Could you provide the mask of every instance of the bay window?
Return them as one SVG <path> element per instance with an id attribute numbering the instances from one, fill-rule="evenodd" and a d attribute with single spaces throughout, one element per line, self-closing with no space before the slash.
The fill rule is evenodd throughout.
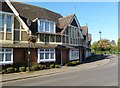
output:
<path id="1" fill-rule="evenodd" d="M 38 20 L 38 32 L 46 32 L 55 33 L 55 23 L 53 21 L 43 20 L 39 19 L 41 20 Z"/>
<path id="2" fill-rule="evenodd" d="M 54 62 L 55 60 L 55 49 L 38 49 L 38 63 L 43 62 Z"/>
<path id="3" fill-rule="evenodd" d="M 70 60 L 75 60 L 79 59 L 79 49 L 71 49 L 70 52 L 69 56 L 70 54 L 69 58 L 70 56 Z"/>
<path id="4" fill-rule="evenodd" d="M 2 47 L 0 50 L 0 65 L 3 64 L 12 64 L 13 62 L 13 50 L 9 48 L 3 49 Z"/>

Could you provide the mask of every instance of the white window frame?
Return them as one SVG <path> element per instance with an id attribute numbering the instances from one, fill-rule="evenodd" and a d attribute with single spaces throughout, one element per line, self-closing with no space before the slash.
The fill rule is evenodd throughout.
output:
<path id="1" fill-rule="evenodd" d="M 49 59 L 45 59 L 45 55 L 46 51 L 45 50 L 47 49 L 43 49 L 43 51 L 41 52 L 39 48 L 38 51 L 38 60 L 37 61 L 38 63 L 43 62 L 55 62 L 55 55 L 55 49 L 52 48 L 50 48 L 49 51 L 47 51 L 49 54 Z M 40 53 L 45 53 L 44 54 L 44 59 L 40 59 Z M 51 53 L 53 53 L 54 54 L 54 58 L 51 59 L 50 56 L 51 58 Z M 53 49 L 54 51 L 51 51 L 51 49 Z"/>
<path id="2" fill-rule="evenodd" d="M 1 54 L 2 52 L 4 55 L 3 61 L 0 61 L 0 65 L 13 64 L 13 49 L 9 48 L 0 48 L 4 50 L 3 52 L 0 51 Z M 8 53 L 11 53 L 11 61 L 5 61 L 6 57 L 7 52 Z M 6 52 L 6 49 L 11 49 L 11 51 Z"/>
<path id="3" fill-rule="evenodd" d="M 78 60 L 79 58 L 79 49 L 70 49 L 69 52 L 69 58 L 70 62 L 72 60 Z M 76 54 L 78 56 L 72 57 L 74 56 L 71 56 Z"/>
<path id="4" fill-rule="evenodd" d="M 3 26 L 4 30 L 3 33 L 6 29 L 6 33 L 11 33 L 12 33 L 13 25 L 13 21 L 14 15 L 15 14 L 11 13 L 0 11 L 0 14 L 4 14 L 4 28 Z M 13 16 L 10 18 L 12 19 L 11 22 L 11 28 L 10 26 L 11 30 L 10 32 L 7 31 L 7 15 Z M 6 23 L 6 27 L 5 25 Z M 0 32 L 2 32 L 1 30 Z"/>
<path id="5" fill-rule="evenodd" d="M 38 32 L 42 32 L 46 32 L 55 33 L 55 22 L 46 20 L 40 19 L 38 21 Z M 40 30 L 40 22 L 43 21 L 43 30 L 41 31 Z M 49 27 L 48 31 L 44 30 L 46 29 L 45 27 L 45 23 L 47 23 L 47 21 L 49 25 L 47 26 Z M 53 29 L 51 29 L 51 23 L 53 23 Z M 52 30 L 53 30 L 53 31 L 52 32 Z"/>

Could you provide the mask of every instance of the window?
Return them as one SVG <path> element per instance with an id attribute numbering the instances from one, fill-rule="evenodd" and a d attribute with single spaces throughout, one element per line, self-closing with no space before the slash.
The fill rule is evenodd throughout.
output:
<path id="1" fill-rule="evenodd" d="M 49 41 L 49 35 L 45 35 L 45 43 L 48 43 Z"/>
<path id="2" fill-rule="evenodd" d="M 45 24 L 45 31 L 48 32 L 49 32 L 49 22 L 46 21 Z"/>
<path id="3" fill-rule="evenodd" d="M 50 58 L 53 59 L 54 59 L 54 49 L 50 49 Z"/>
<path id="4" fill-rule="evenodd" d="M 54 33 L 54 23 L 52 22 L 51 21 L 50 26 L 51 32 Z"/>
<path id="5" fill-rule="evenodd" d="M 49 49 L 45 49 L 45 59 L 49 59 Z"/>
<path id="6" fill-rule="evenodd" d="M 0 14 L 0 31 L 2 31 L 3 33 L 4 29 L 4 14 Z"/>
<path id="7" fill-rule="evenodd" d="M 0 10 L 0 32 L 4 32 L 2 31 L 6 30 L 6 32 L 11 32 L 12 30 L 12 24 L 13 14 L 5 12 L 1 12 Z M 6 25 L 7 26 L 4 25 L 5 23 Z M 6 19 L 5 20 L 5 18 L 6 18 Z"/>
<path id="8" fill-rule="evenodd" d="M 53 49 L 38 49 L 38 63 L 43 62 L 50 62 L 53 61 L 51 62 L 55 61 L 55 50 Z"/>
<path id="9" fill-rule="evenodd" d="M 70 29 L 69 33 L 70 37 L 70 43 L 73 44 L 78 44 L 78 29 L 76 27 L 72 26 L 69 27 Z"/>
<path id="10" fill-rule="evenodd" d="M 39 31 L 42 32 L 44 28 L 44 22 L 42 21 L 40 21 L 40 26 Z"/>
<path id="11" fill-rule="evenodd" d="M 7 15 L 7 32 L 11 32 L 12 26 L 12 16 L 11 15 Z"/>
<path id="12" fill-rule="evenodd" d="M 55 28 L 54 27 L 55 23 L 51 21 L 45 20 L 39 20 L 38 23 L 38 31 L 41 32 L 48 32 L 55 33 Z"/>
<path id="13" fill-rule="evenodd" d="M 0 49 L 0 62 L 4 61 L 4 49 Z"/>
<path id="14" fill-rule="evenodd" d="M 1 56 L 0 60 L 0 64 L 12 64 L 13 62 L 13 50 L 11 49 L 0 49 L 0 58 Z"/>
<path id="15" fill-rule="evenodd" d="M 73 49 L 71 50 L 70 51 L 70 60 L 75 60 L 79 59 L 79 50 L 77 49 Z"/>
<path id="16" fill-rule="evenodd" d="M 40 58 L 41 60 L 44 59 L 44 49 L 40 49 L 41 54 L 40 52 Z"/>

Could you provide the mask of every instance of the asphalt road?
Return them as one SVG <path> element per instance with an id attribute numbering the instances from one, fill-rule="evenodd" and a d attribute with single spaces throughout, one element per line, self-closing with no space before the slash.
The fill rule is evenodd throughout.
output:
<path id="1" fill-rule="evenodd" d="M 85 70 L 81 71 L 80 69 L 75 71 L 62 73 L 58 74 L 55 74 L 42 77 L 38 77 L 26 79 L 13 81 L 3 83 L 2 85 L 5 86 L 118 86 L 118 56 L 112 57 L 112 56 L 107 59 L 109 59 L 109 63 L 106 64 L 99 67 L 92 68 Z"/>

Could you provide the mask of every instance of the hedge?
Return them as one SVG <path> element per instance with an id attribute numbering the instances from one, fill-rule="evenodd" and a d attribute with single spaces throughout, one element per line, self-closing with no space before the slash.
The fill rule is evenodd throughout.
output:
<path id="1" fill-rule="evenodd" d="M 25 72 L 26 71 L 25 67 L 19 67 L 19 71 L 21 72 Z"/>

